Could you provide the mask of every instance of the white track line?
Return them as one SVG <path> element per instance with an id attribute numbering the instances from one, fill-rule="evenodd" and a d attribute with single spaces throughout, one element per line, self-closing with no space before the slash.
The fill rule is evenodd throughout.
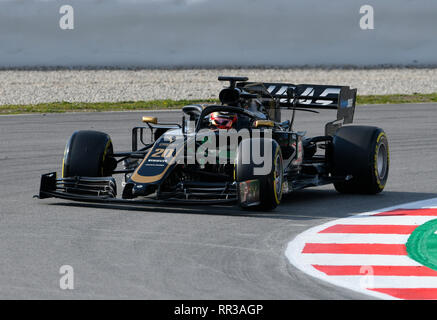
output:
<path id="1" fill-rule="evenodd" d="M 352 225 L 356 224 L 363 225 L 420 225 L 434 219 L 437 219 L 437 216 L 366 216 L 361 215 L 349 218 L 339 219 L 335 221 L 335 224 L 343 224 Z"/>
<path id="2" fill-rule="evenodd" d="M 391 288 L 395 289 L 400 288 L 437 288 L 437 277 L 428 276 L 371 276 L 373 277 L 368 276 L 366 281 L 371 281 L 373 288 Z M 355 276 L 330 276 L 331 280 L 342 282 L 355 284 L 359 285 L 364 282 L 362 274 Z"/>
<path id="3" fill-rule="evenodd" d="M 409 235 L 397 234 L 346 234 L 324 233 L 315 234 L 312 238 L 312 243 L 337 243 L 341 244 L 354 243 L 370 243 L 393 244 L 404 244 L 407 242 Z"/>
<path id="4" fill-rule="evenodd" d="M 300 262 L 305 264 L 330 265 L 342 265 L 346 266 L 355 265 L 362 266 L 366 265 L 383 266 L 387 265 L 398 266 L 420 266 L 421 264 L 411 259 L 407 256 L 391 255 L 379 255 L 357 254 L 302 254 L 299 258 Z"/>

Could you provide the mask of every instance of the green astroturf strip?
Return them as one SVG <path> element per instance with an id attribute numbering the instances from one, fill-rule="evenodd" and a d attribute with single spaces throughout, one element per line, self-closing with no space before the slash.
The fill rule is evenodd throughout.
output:
<path id="1" fill-rule="evenodd" d="M 406 245 L 407 251 L 408 256 L 423 265 L 435 270 L 437 270 L 437 219 L 434 219 L 423 224 L 416 228 L 411 235 L 408 240 Z"/>
<path id="2" fill-rule="evenodd" d="M 177 109 L 190 104 L 214 104 L 220 102 L 216 99 L 204 99 L 178 100 L 165 99 L 161 100 L 141 101 L 105 102 L 88 103 L 82 102 L 56 102 L 35 104 L 23 105 L 0 105 L 0 114 L 50 113 L 81 112 L 125 111 L 136 110 L 154 110 Z M 357 100 L 357 105 L 382 104 L 417 103 L 433 103 L 437 102 L 437 92 L 430 94 L 417 94 L 405 95 L 401 94 L 383 95 L 358 95 Z"/>

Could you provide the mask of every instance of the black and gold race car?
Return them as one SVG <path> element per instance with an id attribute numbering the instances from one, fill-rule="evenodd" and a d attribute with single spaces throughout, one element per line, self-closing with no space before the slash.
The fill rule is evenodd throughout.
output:
<path id="1" fill-rule="evenodd" d="M 222 81 L 229 81 L 229 85 L 219 93 L 220 105 L 189 105 L 182 108 L 182 120 L 180 124 L 162 124 L 154 117 L 143 117 L 144 125 L 132 129 L 132 150 L 127 152 L 115 152 L 109 134 L 93 131 L 76 131 L 66 145 L 62 166 L 62 175 L 59 179 L 55 172 L 42 175 L 39 195 L 41 199 L 53 197 L 80 201 L 142 205 L 153 203 L 199 203 L 203 204 L 238 203 L 241 207 L 269 210 L 280 204 L 283 195 L 304 188 L 329 184 L 334 184 L 336 190 L 342 193 L 358 193 L 375 194 L 384 190 L 389 170 L 389 147 L 385 132 L 378 127 L 352 125 L 355 110 L 356 90 L 343 86 L 249 82 L 247 77 L 218 77 Z M 336 118 L 325 125 L 324 136 L 306 137 L 305 133 L 292 130 L 296 111 L 318 112 L 323 109 L 336 110 Z M 117 175 L 121 175 L 121 197 L 117 197 Z M 281 120 L 281 112 L 285 109 L 290 110 L 289 119 Z"/>

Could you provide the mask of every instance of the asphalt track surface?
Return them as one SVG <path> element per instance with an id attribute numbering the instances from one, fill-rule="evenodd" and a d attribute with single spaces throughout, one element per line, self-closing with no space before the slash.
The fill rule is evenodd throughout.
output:
<path id="1" fill-rule="evenodd" d="M 141 116 L 151 112 L 92 113 L 0 116 L 0 298 L 5 299 L 228 299 L 370 299 L 370 297 L 331 285 L 306 275 L 289 264 L 284 254 L 287 243 L 304 230 L 331 220 L 353 214 L 437 196 L 437 104 L 410 104 L 357 107 L 356 123 L 380 126 L 386 130 L 391 148 L 391 172 L 385 192 L 377 196 L 339 195 L 331 186 L 309 189 L 288 196 L 273 213 L 243 212 L 234 207 L 203 206 L 199 207 L 152 206 L 145 208 L 85 204 L 53 199 L 39 200 L 31 198 L 38 191 L 40 174 L 59 170 L 66 140 L 77 129 L 89 129 L 105 131 L 111 135 L 116 151 L 128 150 L 130 146 L 130 128 L 139 124 Z M 318 115 L 300 112 L 296 129 L 307 130 L 309 135 L 322 133 L 324 124 L 336 116 L 331 110 Z M 61 290 L 59 286 L 61 265 L 71 265 L 74 269 L 74 290 Z M 180 112 L 154 112 L 162 122 L 179 122 Z"/>

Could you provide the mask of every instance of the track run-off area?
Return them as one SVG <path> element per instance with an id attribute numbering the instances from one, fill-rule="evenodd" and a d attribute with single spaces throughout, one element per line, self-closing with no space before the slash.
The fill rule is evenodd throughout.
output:
<path id="1" fill-rule="evenodd" d="M 303 271 L 320 279 L 328 281 L 336 285 L 383 298 L 391 298 L 419 300 L 424 299 L 437 299 L 437 240 L 437 198 L 429 200 L 417 202 L 367 213 L 359 214 L 355 216 L 336 220 L 308 230 L 298 236 L 289 243 L 286 254 L 291 263 Z"/>
<path id="2" fill-rule="evenodd" d="M 65 144 L 75 130 L 94 130 L 106 132 L 111 136 L 116 152 L 129 150 L 131 142 L 131 128 L 141 124 L 141 117 L 147 115 L 157 116 L 160 122 L 181 123 L 181 111 L 79 113 L 0 116 L 0 298 L 9 299 L 297 299 L 434 298 L 437 285 L 433 257 L 435 205 L 430 199 L 437 198 L 437 104 L 405 104 L 358 106 L 354 123 L 381 127 L 386 131 L 390 147 L 391 168 L 387 185 L 383 193 L 373 196 L 339 194 L 330 186 L 307 189 L 287 196 L 276 210 L 271 212 L 246 212 L 232 206 L 164 206 L 132 207 L 78 203 L 55 199 L 38 200 L 33 198 L 38 191 L 41 174 L 60 170 Z M 319 114 L 297 113 L 295 129 L 313 136 L 323 134 L 324 124 L 335 119 L 335 112 L 326 111 Z M 60 289 L 60 268 L 67 265 L 74 269 L 74 290 Z M 298 258 L 290 263 L 291 242 L 300 244 L 295 254 Z M 323 258 L 330 254 L 336 255 L 335 261 Z M 283 120 L 289 119 L 290 114 L 284 111 Z"/>

